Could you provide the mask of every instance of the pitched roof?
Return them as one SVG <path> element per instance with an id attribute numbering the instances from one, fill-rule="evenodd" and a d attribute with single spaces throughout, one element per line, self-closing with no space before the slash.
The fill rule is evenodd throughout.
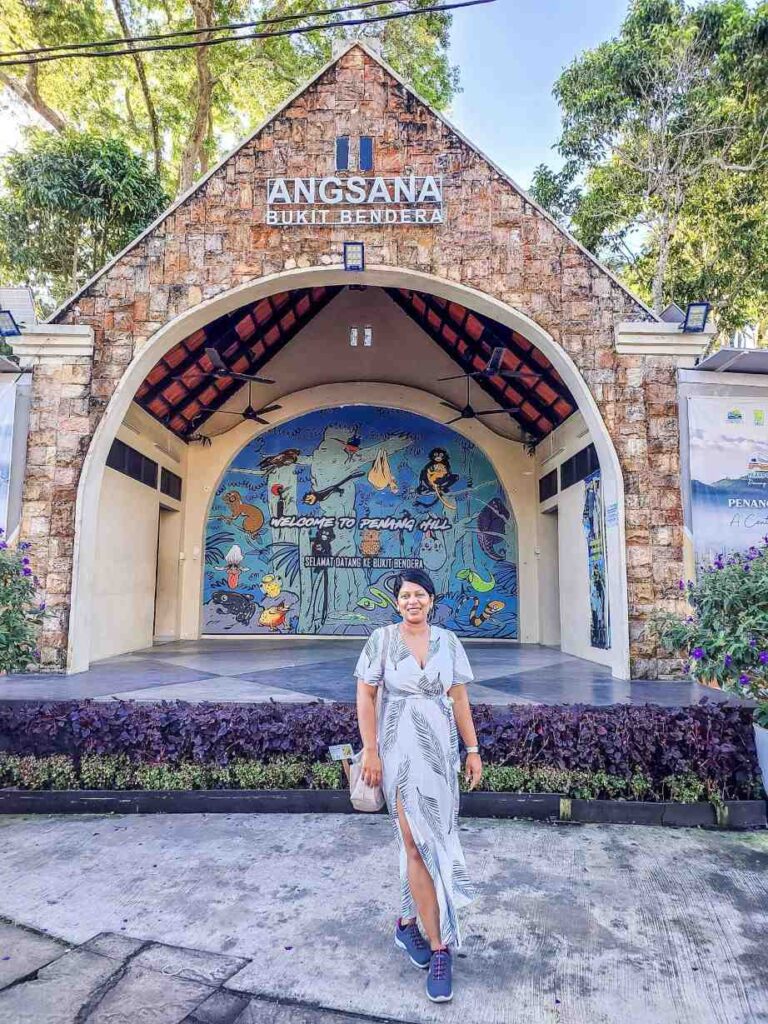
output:
<path id="1" fill-rule="evenodd" d="M 360 40 L 353 40 L 342 50 L 331 58 L 315 75 L 292 94 L 247 137 L 203 176 L 188 190 L 180 196 L 154 221 L 108 262 L 50 316 L 47 322 L 55 322 L 84 292 L 161 224 L 168 217 L 204 186 L 215 174 L 284 112 L 297 99 L 312 87 L 327 71 L 341 60 L 352 48 L 359 47 L 372 60 L 382 66 L 384 70 L 449 129 L 456 136 L 483 160 L 509 185 L 517 192 L 542 216 L 553 224 L 558 231 L 608 277 L 654 320 L 658 320 L 657 315 L 590 252 L 580 243 L 503 170 L 474 144 L 444 115 L 430 106 L 381 56 Z"/>

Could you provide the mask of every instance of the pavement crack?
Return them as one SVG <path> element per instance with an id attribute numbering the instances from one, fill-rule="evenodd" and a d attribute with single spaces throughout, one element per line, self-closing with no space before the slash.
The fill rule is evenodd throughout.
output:
<path id="1" fill-rule="evenodd" d="M 98 1007 L 109 992 L 122 980 L 135 957 L 150 945 L 151 941 L 146 941 L 127 956 L 105 980 L 94 990 L 86 1001 L 80 1008 L 72 1024 L 85 1024 Z"/>

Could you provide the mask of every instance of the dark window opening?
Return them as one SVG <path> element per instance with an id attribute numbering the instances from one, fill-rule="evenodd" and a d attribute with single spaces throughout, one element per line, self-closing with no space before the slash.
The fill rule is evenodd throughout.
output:
<path id="1" fill-rule="evenodd" d="M 539 480 L 539 501 L 543 502 L 557 494 L 558 490 L 558 481 L 557 470 L 554 469 Z"/>
<path id="2" fill-rule="evenodd" d="M 359 142 L 359 171 L 369 171 L 373 170 L 374 164 L 373 145 L 373 141 L 372 137 L 365 136 L 361 136 Z"/>
<path id="3" fill-rule="evenodd" d="M 107 466 L 155 489 L 157 488 L 158 470 L 158 464 L 121 441 L 116 439 L 113 443 L 106 461 Z"/>
<path id="4" fill-rule="evenodd" d="M 599 468 L 599 463 L 594 445 L 590 444 L 570 458 L 563 462 L 560 467 L 560 485 L 563 490 L 586 478 Z"/>
<path id="5" fill-rule="evenodd" d="M 336 171 L 345 171 L 349 169 L 349 137 L 337 137 L 336 142 Z"/>
<path id="6" fill-rule="evenodd" d="M 161 492 L 174 499 L 180 501 L 182 492 L 182 478 L 164 467 L 161 467 L 160 488 Z"/>

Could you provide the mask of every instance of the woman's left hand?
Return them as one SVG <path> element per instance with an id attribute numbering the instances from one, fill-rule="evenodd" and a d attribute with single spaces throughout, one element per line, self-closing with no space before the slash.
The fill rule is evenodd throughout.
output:
<path id="1" fill-rule="evenodd" d="M 472 790 L 478 785 L 481 780 L 482 774 L 482 759 L 478 753 L 470 753 L 466 755 L 465 766 L 465 781 L 470 784 L 468 789 Z"/>

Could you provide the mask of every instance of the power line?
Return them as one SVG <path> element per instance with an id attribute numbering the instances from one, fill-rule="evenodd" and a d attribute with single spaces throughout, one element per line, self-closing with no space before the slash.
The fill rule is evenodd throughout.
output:
<path id="1" fill-rule="evenodd" d="M 351 19 L 325 22 L 309 26 L 305 26 L 262 32 L 256 32 L 185 43 L 171 43 L 162 45 L 141 47 L 134 46 L 121 50 L 58 53 L 46 56 L 0 61 L 0 67 L 29 66 L 58 60 L 77 59 L 105 58 L 149 52 L 157 52 L 197 48 L 255 39 L 277 38 L 297 34 L 305 34 L 329 28 L 334 29 L 338 28 L 370 25 L 382 22 L 491 3 L 496 0 L 458 0 L 458 2 L 384 14 L 371 18 Z M 207 32 L 216 30 L 212 28 L 203 30 Z"/>
<path id="2" fill-rule="evenodd" d="M 103 40 L 90 42 L 62 44 L 57 46 L 39 47 L 0 52 L 0 57 L 4 58 L 18 56 L 25 56 L 74 50 L 92 49 L 101 46 L 111 46 L 199 35 L 212 32 L 232 31 L 259 25 L 274 24 L 343 13 L 356 10 L 385 5 L 392 2 L 404 2 L 404 0 L 364 0 L 366 1 L 333 8 L 328 8 L 242 22 L 230 23 L 202 28 L 198 28 L 130 37 L 113 37 Z"/>

